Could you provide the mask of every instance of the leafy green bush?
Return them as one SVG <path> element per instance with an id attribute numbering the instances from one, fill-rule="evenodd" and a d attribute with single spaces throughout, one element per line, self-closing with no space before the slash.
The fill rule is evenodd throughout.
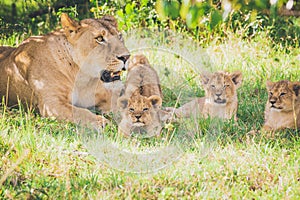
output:
<path id="1" fill-rule="evenodd" d="M 299 20 L 292 17 L 282 17 L 277 15 L 278 9 L 284 6 L 287 0 L 278 0 L 276 4 L 271 5 L 269 0 L 256 1 L 234 0 L 231 1 L 227 0 L 193 1 L 189 0 L 184 1 L 178 0 L 116 0 L 112 1 L 104 0 L 91 0 L 88 2 L 81 0 L 76 2 L 58 0 L 49 2 L 36 0 L 30 1 L 24 1 L 18 0 L 13 3 L 0 3 L 0 37 L 5 38 L 16 34 L 21 35 L 44 34 L 56 28 L 61 13 L 66 12 L 74 18 L 79 19 L 93 16 L 98 18 L 106 14 L 112 15 L 116 17 L 122 30 L 129 31 L 129 30 L 143 27 L 159 29 L 161 30 L 168 29 L 190 36 L 199 42 L 203 45 L 207 45 L 216 38 L 225 39 L 228 32 L 236 33 L 246 39 L 253 38 L 262 31 L 267 32 L 267 36 L 276 43 L 280 43 L 284 47 L 298 47 L 300 34 L 299 27 Z M 294 7 L 298 9 L 299 5 L 294 3 Z"/>

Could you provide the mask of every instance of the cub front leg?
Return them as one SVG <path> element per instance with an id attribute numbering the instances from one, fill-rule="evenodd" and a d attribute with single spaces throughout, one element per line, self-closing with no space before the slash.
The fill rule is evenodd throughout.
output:
<path id="1" fill-rule="evenodd" d="M 191 101 L 178 108 L 167 107 L 165 110 L 169 112 L 174 113 L 177 118 L 186 118 L 199 115 L 200 113 L 199 103 L 199 99 L 195 99 Z"/>
<path id="2" fill-rule="evenodd" d="M 130 137 L 131 135 L 131 131 L 132 125 L 129 123 L 125 121 L 127 120 L 122 120 L 118 126 L 118 132 L 119 134 L 124 136 L 126 137 Z"/>

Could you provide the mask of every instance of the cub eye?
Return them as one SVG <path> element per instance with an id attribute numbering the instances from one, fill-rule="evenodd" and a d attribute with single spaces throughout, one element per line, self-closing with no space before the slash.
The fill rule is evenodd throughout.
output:
<path id="1" fill-rule="evenodd" d="M 131 112 L 134 112 L 134 109 L 133 108 L 129 108 L 130 113 Z"/>
<path id="2" fill-rule="evenodd" d="M 274 94 L 271 92 L 268 93 L 272 96 Z"/>
<path id="3" fill-rule="evenodd" d="M 98 44 L 102 44 L 105 43 L 105 38 L 104 40 L 103 36 L 99 36 L 96 38 L 95 39 Z"/>
<path id="4" fill-rule="evenodd" d="M 230 85 L 224 85 L 224 89 L 228 87 L 230 87 Z"/>
<path id="5" fill-rule="evenodd" d="M 280 96 L 283 96 L 287 94 L 283 92 L 283 93 L 280 94 Z"/>
<path id="6" fill-rule="evenodd" d="M 149 110 L 149 108 L 144 108 L 143 111 L 145 112 Z"/>
<path id="7" fill-rule="evenodd" d="M 215 85 L 211 85 L 212 88 L 215 88 Z"/>

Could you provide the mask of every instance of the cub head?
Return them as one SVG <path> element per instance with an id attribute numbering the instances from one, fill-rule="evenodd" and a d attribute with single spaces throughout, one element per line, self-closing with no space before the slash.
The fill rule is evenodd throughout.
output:
<path id="1" fill-rule="evenodd" d="M 300 100 L 296 100 L 299 98 L 300 88 L 300 82 L 291 82 L 286 80 L 282 80 L 282 81 L 275 82 L 267 81 L 266 85 L 268 92 L 268 98 L 267 107 L 268 107 L 273 110 L 286 112 L 291 111 L 295 109 L 295 104 Z"/>
<path id="2" fill-rule="evenodd" d="M 155 95 L 148 97 L 143 96 L 137 93 L 133 93 L 133 95 L 129 98 L 124 97 L 120 97 L 118 100 L 118 107 L 123 109 L 122 110 L 123 114 L 123 119 L 124 121 L 124 117 L 131 122 L 130 124 L 134 126 L 139 127 L 151 124 L 152 123 L 154 118 L 157 117 L 156 112 L 157 108 L 160 108 L 162 104 L 162 100 L 159 96 Z"/>
<path id="3" fill-rule="evenodd" d="M 129 62 L 128 68 L 128 72 L 129 71 L 135 67 L 139 66 L 143 65 L 141 66 L 147 65 L 145 66 L 150 66 L 150 65 L 149 61 L 145 55 L 140 54 L 132 56 Z"/>
<path id="4" fill-rule="evenodd" d="M 118 30 L 115 18 L 111 16 L 105 16 L 99 19 L 84 19 L 79 22 L 70 18 L 67 14 L 63 13 L 61 16 L 61 23 L 67 40 L 72 50 L 72 57 L 75 63 L 79 66 L 81 71 L 92 77 L 96 78 L 100 76 L 103 82 L 111 82 L 120 79 L 120 72 L 125 69 L 125 65 L 130 56 L 128 49 L 124 46 L 124 42 L 121 34 Z"/>
<path id="5" fill-rule="evenodd" d="M 221 71 L 210 74 L 201 75 L 202 83 L 204 87 L 206 95 L 207 99 L 208 98 L 209 102 L 221 105 L 225 105 L 226 103 L 234 101 L 234 100 L 237 96 L 236 89 L 241 85 L 242 81 L 242 76 L 241 72 L 238 71 L 233 73 L 229 73 Z"/>

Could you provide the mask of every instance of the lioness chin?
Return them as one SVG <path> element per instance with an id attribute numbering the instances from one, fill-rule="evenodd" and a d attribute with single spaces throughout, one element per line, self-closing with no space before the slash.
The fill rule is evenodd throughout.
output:
<path id="1" fill-rule="evenodd" d="M 18 48 L 0 47 L 0 94 L 2 98 L 4 95 L 6 100 L 5 105 L 12 106 L 18 104 L 19 99 L 25 105 L 36 108 L 43 117 L 52 116 L 62 120 L 66 120 L 77 123 L 97 125 L 102 125 L 107 121 L 103 117 L 92 113 L 87 108 L 94 107 L 99 110 L 105 112 L 110 111 L 116 102 L 112 102 L 114 96 L 118 97 L 122 85 L 120 81 L 120 72 L 125 69 L 125 65 L 130 55 L 128 50 L 125 46 L 121 35 L 117 28 L 117 22 L 112 16 L 105 16 L 100 19 L 84 19 L 79 22 L 72 19 L 66 14 L 61 14 L 61 21 L 62 29 L 42 36 L 34 36 L 27 39 Z M 119 87 L 112 87 L 115 85 Z"/>

